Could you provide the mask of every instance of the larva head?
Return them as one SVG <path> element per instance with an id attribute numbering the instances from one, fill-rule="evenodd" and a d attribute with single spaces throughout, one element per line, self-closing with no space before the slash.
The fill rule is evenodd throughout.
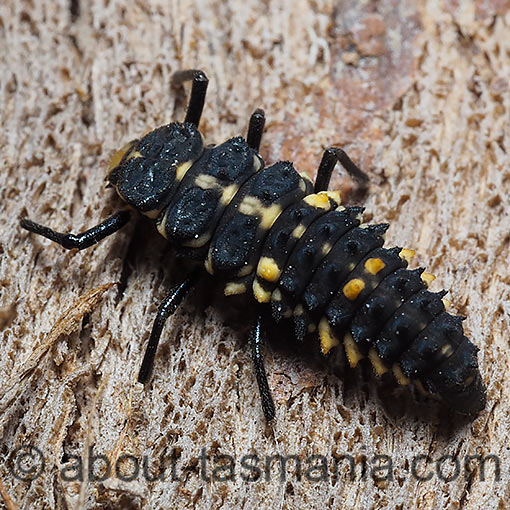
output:
<path id="1" fill-rule="evenodd" d="M 141 138 L 131 141 L 114 154 L 109 165 L 109 173 L 107 179 L 115 188 L 120 197 L 127 203 L 150 217 L 155 218 L 169 202 L 177 186 L 193 163 L 199 158 L 203 150 L 203 143 L 201 134 L 193 124 L 173 122 L 149 132 Z"/>

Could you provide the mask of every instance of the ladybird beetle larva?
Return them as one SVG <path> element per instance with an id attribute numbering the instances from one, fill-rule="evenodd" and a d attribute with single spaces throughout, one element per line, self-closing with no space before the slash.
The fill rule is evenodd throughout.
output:
<path id="1" fill-rule="evenodd" d="M 184 123 L 172 122 L 128 143 L 112 156 L 107 179 L 125 203 L 153 220 L 159 233 L 168 240 L 178 255 L 198 261 L 223 284 L 225 296 L 252 293 L 256 301 L 269 309 L 274 320 L 293 319 L 296 339 L 301 342 L 307 334 L 318 332 L 323 355 L 342 343 L 351 366 L 355 367 L 362 358 L 368 357 L 378 375 L 391 371 L 400 385 L 416 384 L 421 390 L 439 397 L 450 407 L 462 413 L 475 415 L 485 407 L 485 389 L 478 369 L 477 348 L 463 333 L 462 317 L 449 314 L 445 292 L 433 293 L 427 290 L 433 276 L 420 269 L 406 269 L 414 252 L 408 249 L 383 247 L 387 224 L 369 225 L 362 223 L 362 207 L 342 207 L 339 193 L 327 190 L 334 166 L 339 162 L 356 179 L 366 182 L 366 176 L 340 148 L 329 148 L 324 152 L 315 183 L 295 170 L 291 162 L 281 161 L 267 167 L 258 152 L 265 121 L 263 110 L 256 110 L 250 118 L 247 138 L 235 137 L 220 145 L 205 145 L 198 127 L 204 104 L 208 81 L 203 71 L 189 70 L 176 73 L 174 80 L 178 83 L 192 79 L 192 89 Z M 21 227 L 47 238 L 68 249 L 89 247 L 121 229 L 131 218 L 130 211 L 119 211 L 88 231 L 75 235 L 60 233 L 26 219 L 21 220 Z M 149 379 L 156 350 L 164 324 L 193 286 L 202 271 L 199 267 L 169 292 L 159 308 L 137 379 L 144 384 Z M 250 342 L 264 413 L 267 420 L 274 419 L 275 411 L 263 361 L 263 320 L 260 312 L 250 334 Z"/>

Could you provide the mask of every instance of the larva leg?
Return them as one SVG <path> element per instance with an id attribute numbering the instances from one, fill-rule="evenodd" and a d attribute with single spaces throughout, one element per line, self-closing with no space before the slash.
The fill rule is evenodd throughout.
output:
<path id="1" fill-rule="evenodd" d="M 260 146 L 261 138 L 263 133 L 265 122 L 265 115 L 263 110 L 258 109 L 251 115 L 248 129 L 247 140 L 248 146 L 258 152 Z"/>
<path id="2" fill-rule="evenodd" d="M 173 314 L 194 285 L 195 284 L 199 274 L 198 270 L 195 270 L 181 283 L 177 285 L 172 289 L 159 306 L 157 315 L 155 320 L 153 326 L 149 340 L 138 376 L 138 382 L 143 383 L 147 382 L 151 374 L 156 351 L 164 325 L 169 316 Z"/>
<path id="3" fill-rule="evenodd" d="M 116 213 L 109 217 L 99 224 L 84 232 L 77 234 L 66 234 L 58 232 L 48 227 L 39 224 L 25 218 L 20 221 L 21 227 L 29 231 L 47 238 L 57 243 L 66 249 L 72 249 L 76 248 L 80 250 L 87 248 L 97 243 L 121 229 L 130 219 L 131 215 L 129 211 L 125 210 Z"/>
<path id="4" fill-rule="evenodd" d="M 262 318 L 259 314 L 255 323 L 250 332 L 249 339 L 255 370 L 258 385 L 264 414 L 267 421 L 271 421 L 275 415 L 275 408 L 272 396 L 269 388 L 266 371 L 265 371 L 263 351 L 264 346 L 262 324 Z"/>
<path id="5" fill-rule="evenodd" d="M 193 124 L 198 127 L 204 106 L 207 87 L 209 82 L 204 72 L 200 70 L 185 70 L 174 73 L 171 81 L 175 86 L 187 81 L 193 80 L 191 93 L 186 115 L 184 122 L 188 122 Z"/>
<path id="6" fill-rule="evenodd" d="M 352 178 L 358 182 L 362 190 L 365 191 L 368 186 L 368 175 L 355 165 L 345 152 L 339 148 L 332 147 L 325 150 L 318 170 L 314 188 L 314 192 L 316 193 L 327 190 L 333 170 L 337 162 L 339 162 Z"/>

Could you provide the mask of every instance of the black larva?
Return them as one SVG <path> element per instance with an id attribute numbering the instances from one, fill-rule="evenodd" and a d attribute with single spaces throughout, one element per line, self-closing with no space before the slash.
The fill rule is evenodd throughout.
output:
<path id="1" fill-rule="evenodd" d="M 111 160 L 108 181 L 127 204 L 155 221 L 158 230 L 171 244 L 179 255 L 203 262 L 207 271 L 223 281 L 226 296 L 252 292 L 257 302 L 269 305 L 274 319 L 293 318 L 296 336 L 301 342 L 308 333 L 318 332 L 323 354 L 343 342 L 349 363 L 354 367 L 363 356 L 369 358 L 378 374 L 391 370 L 400 384 L 415 383 L 422 391 L 440 396 L 451 408 L 466 414 L 476 414 L 485 407 L 485 389 L 478 370 L 477 348 L 464 336 L 461 317 L 448 314 L 444 292 L 432 293 L 426 289 L 432 277 L 421 269 L 405 269 L 414 252 L 399 248 L 383 249 L 385 225 L 366 225 L 362 223 L 362 209 L 358 207 L 341 207 L 338 192 L 326 191 L 335 164 L 339 161 L 350 174 L 362 182 L 366 177 L 340 149 L 331 148 L 325 151 L 314 186 L 306 176 L 298 174 L 290 162 L 282 162 L 266 167 L 258 152 L 265 120 L 260 109 L 251 116 L 247 139 L 237 137 L 217 146 L 205 146 L 198 128 L 208 81 L 202 71 L 183 71 L 175 75 L 175 81 L 194 80 L 185 123 L 174 122 L 158 128 L 124 146 Z M 122 210 L 86 232 L 76 235 L 59 233 L 26 219 L 20 220 L 23 228 L 51 239 L 66 248 L 87 248 L 117 231 L 129 221 L 131 213 Z M 163 325 L 192 287 L 199 273 L 197 269 L 170 292 L 159 309 L 138 378 L 141 383 L 148 380 Z M 269 420 L 274 417 L 274 406 L 264 369 L 262 349 L 262 319 L 260 314 L 249 336 L 265 416 Z"/>

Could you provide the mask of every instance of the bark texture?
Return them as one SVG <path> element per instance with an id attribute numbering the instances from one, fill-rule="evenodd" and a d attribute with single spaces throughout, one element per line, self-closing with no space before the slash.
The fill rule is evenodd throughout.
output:
<path id="1" fill-rule="evenodd" d="M 0 4 L 0 258 L 0 424 L 1 436 L 0 489 L 6 508 L 287 508 L 504 509 L 510 499 L 509 337 L 510 321 L 509 231 L 510 217 L 510 5 L 507 0 L 445 1 L 364 0 L 224 1 L 8 0 Z M 274 428 L 265 427 L 246 341 L 247 311 L 241 301 L 221 299 L 221 291 L 203 283 L 166 325 L 151 384 L 145 389 L 134 382 L 156 309 L 169 286 L 177 282 L 182 271 L 148 221 L 141 220 L 87 251 L 70 252 L 18 228 L 18 219 L 25 215 L 61 231 L 84 231 L 121 205 L 103 183 L 111 151 L 148 129 L 183 116 L 186 93 L 169 88 L 171 73 L 184 68 L 202 68 L 211 80 L 201 128 L 208 140 L 215 143 L 245 132 L 248 117 L 257 106 L 265 109 L 268 122 L 261 153 L 267 162 L 288 158 L 312 177 L 325 146 L 340 145 L 371 175 L 371 192 L 365 205 L 374 222 L 391 222 L 387 244 L 417 249 L 415 266 L 423 265 L 438 276 L 432 289 L 449 288 L 454 311 L 466 316 L 465 331 L 481 349 L 478 359 L 488 390 L 488 408 L 473 422 L 453 421 L 447 412 L 388 381 L 378 382 L 367 364 L 355 370 L 347 369 L 341 355 L 327 361 L 293 353 L 280 342 L 268 353 L 267 368 L 278 408 Z M 46 461 L 38 477 L 16 472 L 21 447 L 36 446 Z M 87 481 L 90 454 L 103 455 L 123 475 Z M 294 460 L 289 460 L 286 481 L 281 481 L 277 462 L 268 481 L 264 472 L 266 456 L 297 455 L 304 472 L 299 481 Z M 241 465 L 242 456 L 257 455 L 262 473 L 257 482 L 243 479 L 250 471 Z M 142 474 L 144 455 L 154 476 L 164 455 L 169 460 L 163 479 L 150 480 Z M 480 463 L 467 455 L 498 455 L 501 465 L 499 481 L 491 458 L 485 464 L 485 481 Z M 332 184 L 347 192 L 350 185 L 338 170 Z M 140 463 L 140 474 L 129 482 L 135 460 L 124 457 L 132 454 Z M 234 480 L 217 479 L 231 474 L 227 456 L 234 457 Z M 347 454 L 356 461 L 353 477 L 347 460 L 333 460 Z M 78 457 L 84 462 L 84 481 L 68 479 L 79 475 Z M 323 469 L 304 473 L 312 465 L 311 454 Z M 34 457 L 24 459 L 25 469 L 37 467 Z M 420 476 L 432 475 L 426 482 L 412 475 L 413 464 Z M 202 450 L 209 456 L 204 474 Z"/>

